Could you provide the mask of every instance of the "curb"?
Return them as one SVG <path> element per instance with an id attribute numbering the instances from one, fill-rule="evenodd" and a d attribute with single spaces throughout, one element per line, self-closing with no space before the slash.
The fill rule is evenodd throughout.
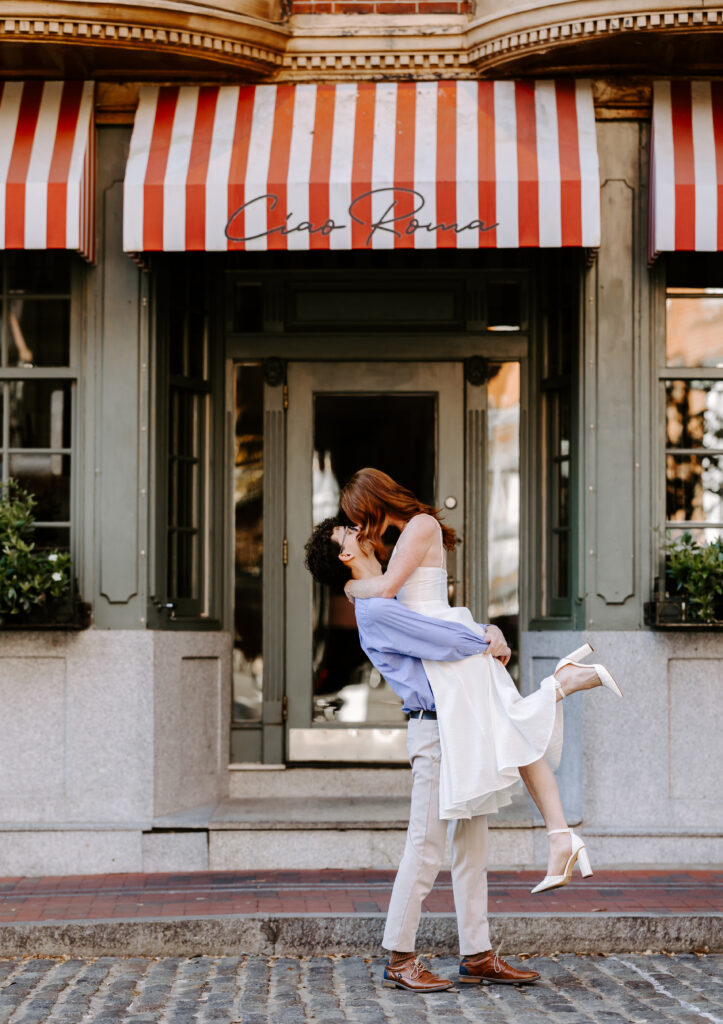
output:
<path id="1" fill-rule="evenodd" d="M 331 954 L 382 955 L 381 942 L 385 913 L 362 914 L 333 914 L 223 915 L 204 917 L 111 919 L 0 924 L 0 956 L 11 957 L 27 955 L 122 956 L 266 955 L 271 956 L 315 956 Z M 504 954 L 609 953 L 649 950 L 723 952 L 723 913 L 652 914 L 640 913 L 499 914 L 490 917 L 494 945 Z M 418 949 L 454 956 L 458 949 L 456 917 L 452 914 L 424 914 L 418 932 Z"/>

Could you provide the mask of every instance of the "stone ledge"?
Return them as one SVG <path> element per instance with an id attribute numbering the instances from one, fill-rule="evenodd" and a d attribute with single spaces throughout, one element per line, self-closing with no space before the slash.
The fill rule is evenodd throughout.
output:
<path id="1" fill-rule="evenodd" d="M 219 803 L 208 824 L 209 830 L 269 830 L 326 830 L 341 831 L 351 829 L 377 830 L 394 829 L 406 830 L 409 819 L 409 796 L 326 796 L 241 798 L 232 798 Z M 533 820 L 526 801 L 509 805 L 488 819 L 490 828 L 532 828 Z"/>
<path id="2" fill-rule="evenodd" d="M 0 925 L 0 956 L 143 956 L 234 955 L 245 954 L 309 956 L 332 954 L 380 955 L 384 913 L 357 915 L 331 914 L 322 916 L 307 914 L 202 917 L 131 920 L 125 919 Z M 723 914 L 593 914 L 564 914 L 491 914 L 492 941 L 502 954 L 604 953 L 656 950 L 671 952 L 723 951 Z M 423 914 L 418 935 L 418 950 L 454 955 L 458 948 L 457 922 L 453 914 Z"/>

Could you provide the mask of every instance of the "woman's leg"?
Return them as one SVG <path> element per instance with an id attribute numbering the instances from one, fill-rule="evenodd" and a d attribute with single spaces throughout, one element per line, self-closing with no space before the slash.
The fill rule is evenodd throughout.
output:
<path id="1" fill-rule="evenodd" d="M 547 832 L 556 829 L 566 829 L 567 825 L 561 802 L 558 784 L 553 771 L 545 760 L 542 758 L 519 769 L 522 780 L 543 817 Z M 548 859 L 547 874 L 553 875 L 561 874 L 572 849 L 570 834 L 564 833 L 548 836 Z"/>

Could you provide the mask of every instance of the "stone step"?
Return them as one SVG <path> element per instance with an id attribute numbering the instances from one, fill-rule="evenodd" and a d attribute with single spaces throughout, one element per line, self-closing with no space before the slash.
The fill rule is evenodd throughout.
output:
<path id="1" fill-rule="evenodd" d="M 209 823 L 209 830 L 256 830 L 279 831 L 283 830 L 360 829 L 406 829 L 409 815 L 409 796 L 325 796 L 307 796 L 302 799 L 294 796 L 230 798 L 217 806 Z"/>
<path id="2" fill-rule="evenodd" d="M 407 829 L 410 803 L 408 795 L 341 795 L 331 796 L 310 795 L 301 799 L 295 796 L 278 796 L 230 798 L 217 805 L 208 823 L 209 830 L 244 830 L 329 829 Z M 531 828 L 534 824 L 528 800 L 522 792 L 517 792 L 511 803 L 489 818 L 490 828 Z"/>
<path id="3" fill-rule="evenodd" d="M 412 775 L 407 764 L 398 768 L 287 768 L 283 766 L 243 765 L 232 765 L 229 769 L 229 798 L 368 796 L 403 796 L 408 798 L 411 791 Z"/>
<path id="4" fill-rule="evenodd" d="M 208 855 L 210 870 L 256 869 L 396 868 L 402 855 L 408 822 L 409 796 L 339 796 L 338 792 L 332 796 L 230 798 L 217 806 L 208 823 Z M 492 862 L 509 866 L 527 866 L 534 863 L 534 827 L 526 796 L 519 792 L 512 803 L 490 818 L 490 855 Z"/>

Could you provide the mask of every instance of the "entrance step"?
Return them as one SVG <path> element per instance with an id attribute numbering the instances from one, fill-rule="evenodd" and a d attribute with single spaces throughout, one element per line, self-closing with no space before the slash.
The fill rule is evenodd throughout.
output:
<path id="1" fill-rule="evenodd" d="M 406 829 L 408 822 L 409 796 L 315 796 L 301 798 L 294 796 L 254 797 L 229 799 L 218 805 L 208 827 L 213 830 L 258 830 L 279 831 L 283 830 L 366 829 Z"/>
<path id="2" fill-rule="evenodd" d="M 411 791 L 412 776 L 408 764 L 397 768 L 291 768 L 250 765 L 232 765 L 229 769 L 229 794 L 231 798 L 306 797 L 405 797 L 408 801 Z"/>
<path id="3" fill-rule="evenodd" d="M 209 868 L 213 870 L 360 868 L 396 868 L 402 855 L 408 821 L 409 795 L 339 795 L 345 790 L 337 788 L 334 795 L 295 795 L 231 798 L 218 805 L 208 824 Z M 526 796 L 520 792 L 499 814 L 490 816 L 490 863 L 512 867 L 528 866 L 535 863 L 534 848 L 535 829 Z M 298 777 L 292 780 L 294 786 L 307 783 Z"/>

